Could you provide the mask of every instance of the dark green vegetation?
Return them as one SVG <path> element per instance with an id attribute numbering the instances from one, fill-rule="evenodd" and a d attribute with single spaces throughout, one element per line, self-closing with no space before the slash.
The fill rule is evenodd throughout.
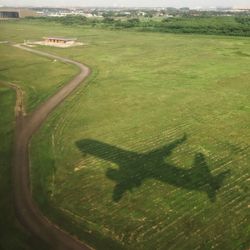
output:
<path id="1" fill-rule="evenodd" d="M 57 22 L 66 25 L 94 26 L 99 27 L 107 27 L 115 29 L 134 29 L 140 31 L 155 31 L 159 32 L 180 33 L 188 33 L 224 35 L 243 36 L 250 36 L 250 16 L 221 16 L 217 17 L 211 16 L 198 17 L 194 16 L 180 17 L 162 18 L 157 20 L 149 18 L 145 18 L 141 19 L 137 18 L 126 18 L 122 19 L 120 18 L 106 17 L 103 19 L 93 19 L 80 16 L 67 16 L 63 17 L 41 17 L 37 19 L 47 22 Z"/>
<path id="2" fill-rule="evenodd" d="M 35 137 L 32 144 L 32 180 L 34 197 L 44 212 L 54 221 L 71 232 L 99 249 L 213 249 L 249 249 L 249 227 L 247 222 L 249 189 L 250 139 L 250 76 L 249 72 L 250 52 L 249 38 L 188 35 L 172 35 L 168 34 L 115 31 L 65 26 L 61 25 L 26 21 L 26 22 L 2 24 L 2 38 L 17 41 L 28 39 L 39 39 L 48 35 L 78 37 L 86 46 L 66 49 L 52 48 L 40 48 L 87 64 L 94 70 L 87 87 L 80 87 L 63 105 L 59 107 Z M 159 152 L 150 158 L 150 152 Z"/>

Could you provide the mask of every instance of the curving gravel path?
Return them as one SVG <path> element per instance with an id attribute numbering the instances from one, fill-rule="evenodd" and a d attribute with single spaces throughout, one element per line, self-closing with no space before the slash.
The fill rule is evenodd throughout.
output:
<path id="1" fill-rule="evenodd" d="M 33 236 L 38 238 L 43 241 L 51 247 L 51 249 L 64 250 L 86 250 L 91 248 L 67 233 L 48 220 L 41 212 L 33 200 L 31 195 L 29 173 L 29 146 L 30 140 L 33 135 L 47 118 L 49 114 L 87 78 L 90 75 L 91 71 L 88 67 L 78 62 L 47 53 L 39 51 L 19 45 L 14 45 L 15 47 L 43 56 L 55 59 L 72 64 L 78 67 L 81 71 L 73 79 L 56 93 L 43 103 L 33 112 L 26 116 L 22 111 L 23 107 L 18 108 L 19 111 L 16 115 L 16 124 L 13 163 L 13 168 L 12 179 L 14 194 L 14 205 L 17 216 L 20 222 Z"/>

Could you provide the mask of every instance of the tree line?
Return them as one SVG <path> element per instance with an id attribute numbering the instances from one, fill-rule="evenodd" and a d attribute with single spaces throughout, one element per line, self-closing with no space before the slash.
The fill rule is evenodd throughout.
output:
<path id="1" fill-rule="evenodd" d="M 64 25 L 76 25 L 80 26 L 85 25 L 95 27 L 107 27 L 113 29 L 134 29 L 140 31 L 154 31 L 159 32 L 182 33 L 210 34 L 221 35 L 244 36 L 250 36 L 250 17 L 248 16 L 207 17 L 193 16 L 183 17 L 161 18 L 161 20 L 157 20 L 150 18 L 145 18 L 141 19 L 137 18 L 123 18 L 117 19 L 112 17 L 96 18 L 89 18 L 82 16 L 77 16 L 70 15 L 62 17 L 36 17 L 35 19 L 42 20 L 48 22 L 56 22 L 60 23 Z"/>

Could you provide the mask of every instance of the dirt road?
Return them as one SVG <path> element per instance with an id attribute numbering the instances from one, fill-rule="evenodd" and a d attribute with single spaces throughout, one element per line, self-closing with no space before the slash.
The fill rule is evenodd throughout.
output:
<path id="1" fill-rule="evenodd" d="M 24 105 L 19 100 L 17 104 L 19 112 L 16 113 L 16 125 L 14 149 L 13 162 L 13 174 L 12 179 L 14 194 L 14 205 L 17 216 L 22 225 L 35 237 L 43 241 L 50 246 L 51 249 L 64 250 L 74 249 L 75 250 L 92 249 L 75 238 L 71 236 L 49 221 L 40 211 L 32 198 L 30 187 L 29 160 L 29 146 L 30 140 L 33 135 L 39 128 L 51 112 L 89 76 L 91 72 L 88 67 L 78 62 L 68 59 L 42 52 L 19 45 L 14 45 L 15 47 L 43 56 L 58 60 L 75 65 L 80 69 L 80 73 L 73 78 L 70 82 L 63 87 L 55 94 L 42 104 L 33 112 L 27 116 L 21 111 L 25 109 L 19 105 Z"/>

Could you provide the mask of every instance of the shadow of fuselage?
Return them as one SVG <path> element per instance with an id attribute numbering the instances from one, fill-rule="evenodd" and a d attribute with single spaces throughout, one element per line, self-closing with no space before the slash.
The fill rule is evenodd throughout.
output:
<path id="1" fill-rule="evenodd" d="M 216 200 L 216 193 L 222 185 L 224 179 L 229 172 L 229 171 L 223 172 L 216 176 L 212 175 L 209 169 L 204 156 L 202 153 L 196 153 L 193 162 L 192 167 L 187 169 L 177 167 L 171 164 L 165 162 L 165 158 L 171 155 L 175 148 L 186 141 L 186 134 L 182 138 L 178 139 L 173 142 L 162 147 L 151 151 L 147 153 L 137 153 L 121 149 L 117 147 L 101 142 L 95 140 L 85 139 L 77 141 L 76 144 L 79 149 L 82 153 L 87 153 L 98 157 L 104 160 L 115 163 L 120 167 L 117 169 L 109 168 L 106 173 L 107 177 L 116 182 L 116 183 L 113 193 L 113 200 L 117 202 L 122 198 L 123 194 L 127 191 L 132 191 L 133 188 L 137 188 L 141 186 L 146 179 L 154 179 L 171 185 L 189 190 L 193 190 L 207 193 L 206 194 L 212 203 Z"/>

